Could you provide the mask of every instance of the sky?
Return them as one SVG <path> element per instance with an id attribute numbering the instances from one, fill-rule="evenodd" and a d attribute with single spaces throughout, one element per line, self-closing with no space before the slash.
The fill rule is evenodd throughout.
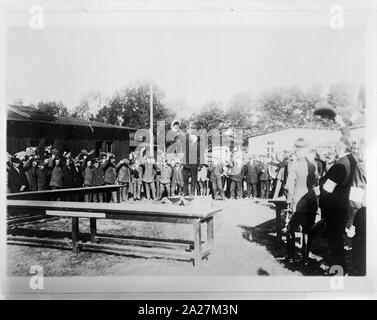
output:
<path id="1" fill-rule="evenodd" d="M 92 90 L 98 90 L 108 95 L 134 81 L 152 79 L 164 90 L 167 103 L 181 115 L 188 115 L 209 101 L 221 101 L 225 103 L 241 91 L 255 96 L 262 90 L 277 86 L 297 85 L 305 89 L 314 84 L 321 84 L 324 89 L 334 82 L 348 82 L 358 87 L 365 82 L 365 40 L 362 30 L 354 27 L 336 31 L 323 27 L 259 27 L 255 26 L 235 27 L 230 26 L 166 27 L 123 27 L 54 27 L 36 31 L 25 27 L 9 27 L 7 35 L 7 102 L 12 103 L 14 99 L 23 99 L 24 104 L 36 103 L 42 100 L 61 100 L 70 109 L 77 105 L 81 97 Z"/>

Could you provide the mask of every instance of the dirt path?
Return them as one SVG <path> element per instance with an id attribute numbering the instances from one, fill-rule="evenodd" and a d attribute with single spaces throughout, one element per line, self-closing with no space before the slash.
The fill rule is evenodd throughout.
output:
<path id="1" fill-rule="evenodd" d="M 271 252 L 269 245 L 273 240 L 264 229 L 264 239 L 259 238 L 254 242 L 253 232 L 263 225 L 275 218 L 274 210 L 264 203 L 257 203 L 249 199 L 220 201 L 214 204 L 223 208 L 222 212 L 215 217 L 215 247 L 208 260 L 204 260 L 200 267 L 194 268 L 191 263 L 164 259 L 148 259 L 83 252 L 76 256 L 69 251 L 8 245 L 8 275 L 29 275 L 30 266 L 37 264 L 43 266 L 46 276 L 83 275 L 87 276 L 108 275 L 237 275 L 300 275 L 300 271 L 291 271 L 278 261 Z M 156 236 L 183 239 L 191 236 L 190 226 L 180 225 L 111 221 L 100 221 L 98 228 L 99 232 L 112 230 L 124 234 Z M 70 230 L 70 219 L 61 219 L 40 225 L 30 225 L 32 228 L 41 229 Z M 88 223 L 83 219 L 79 230 L 88 231 Z"/>

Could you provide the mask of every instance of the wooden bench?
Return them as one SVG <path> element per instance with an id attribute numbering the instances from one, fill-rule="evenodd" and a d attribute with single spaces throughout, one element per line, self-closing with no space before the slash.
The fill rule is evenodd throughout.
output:
<path id="1" fill-rule="evenodd" d="M 11 193 L 7 194 L 7 199 L 14 200 L 55 200 L 63 197 L 67 195 L 80 195 L 82 196 L 86 194 L 102 193 L 109 192 L 117 192 L 117 198 L 119 203 L 120 199 L 120 189 L 127 185 L 103 185 L 101 186 L 88 187 L 76 188 L 70 188 L 50 190 L 36 191 L 29 191 L 25 192 Z"/>
<path id="2" fill-rule="evenodd" d="M 213 218 L 215 214 L 222 210 L 203 205 L 181 206 L 154 204 L 95 203 L 48 201 L 7 200 L 7 209 L 25 209 L 39 212 L 49 216 L 72 218 L 72 239 L 71 244 L 73 252 L 77 254 L 81 249 L 92 251 L 151 257 L 156 257 L 160 256 L 193 261 L 195 265 L 199 265 L 203 259 L 209 255 L 213 248 L 214 234 Z M 159 239 L 129 239 L 117 236 L 97 234 L 97 219 L 105 219 L 162 222 L 169 223 L 192 224 L 194 233 L 194 241 L 174 241 Z M 7 240 L 8 244 L 44 245 L 44 238 L 39 238 L 12 236 L 8 236 Z M 79 218 L 90 218 L 90 242 L 81 242 L 79 230 Z M 67 242 L 46 239 L 46 244 L 55 247 L 67 248 Z M 206 242 L 203 241 L 201 228 L 202 224 L 206 224 L 207 230 Z M 180 252 L 170 249 L 181 249 Z"/>

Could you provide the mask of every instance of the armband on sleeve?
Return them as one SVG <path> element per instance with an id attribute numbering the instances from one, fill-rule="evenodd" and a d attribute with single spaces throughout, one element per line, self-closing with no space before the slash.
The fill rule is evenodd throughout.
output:
<path id="1" fill-rule="evenodd" d="M 329 178 L 325 183 L 323 187 L 324 190 L 330 193 L 332 193 L 334 190 L 337 184 L 331 180 Z"/>

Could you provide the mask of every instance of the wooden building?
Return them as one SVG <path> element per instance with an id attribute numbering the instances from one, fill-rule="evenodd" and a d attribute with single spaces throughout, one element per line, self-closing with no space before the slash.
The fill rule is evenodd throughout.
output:
<path id="1" fill-rule="evenodd" d="M 51 145 L 61 151 L 69 151 L 74 155 L 78 154 L 83 148 L 89 151 L 94 149 L 97 157 L 101 151 L 113 153 L 117 159 L 128 156 L 130 149 L 130 133 L 134 133 L 137 129 L 128 127 L 69 117 L 57 117 L 54 119 L 49 119 L 44 116 L 34 108 L 26 106 L 13 105 L 9 105 L 7 112 L 7 152 L 11 154 L 24 150 L 30 146 L 38 146 L 44 138 L 44 145 Z"/>
<path id="2" fill-rule="evenodd" d="M 278 130 L 271 132 L 252 136 L 248 138 L 249 154 L 262 154 L 267 155 L 276 152 L 280 152 L 284 150 L 291 150 L 297 138 L 303 137 L 313 148 L 323 145 L 334 143 L 341 137 L 341 133 L 339 129 L 300 128 L 286 128 L 284 129 Z M 350 126 L 351 136 L 354 141 L 358 141 L 363 137 L 365 137 L 366 131 L 365 125 Z"/>

